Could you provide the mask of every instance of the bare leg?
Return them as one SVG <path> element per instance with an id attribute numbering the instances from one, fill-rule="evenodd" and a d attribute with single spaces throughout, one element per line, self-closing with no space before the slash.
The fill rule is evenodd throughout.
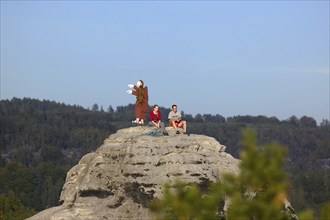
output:
<path id="1" fill-rule="evenodd" d="M 188 132 L 187 131 L 187 125 L 185 120 L 183 123 L 184 133 Z"/>
<path id="2" fill-rule="evenodd" d="M 178 126 L 177 128 L 176 124 L 174 120 L 172 123 L 172 126 L 176 129 L 174 130 L 178 131 Z"/>
<path id="3" fill-rule="evenodd" d="M 181 121 L 178 125 L 178 127 L 183 127 L 184 133 L 186 133 L 186 121 Z"/>

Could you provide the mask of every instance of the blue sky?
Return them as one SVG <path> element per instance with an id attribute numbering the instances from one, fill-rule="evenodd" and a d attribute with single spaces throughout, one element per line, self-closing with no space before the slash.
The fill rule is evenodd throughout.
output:
<path id="1" fill-rule="evenodd" d="M 329 119 L 330 82 L 329 75 L 329 1 L 146 1 L 1 1 L 1 99 L 5 99 L 29 97 L 79 105 L 87 108 L 96 103 L 106 109 L 111 105 L 115 107 L 135 102 L 134 96 L 127 94 L 128 85 L 142 78 L 149 89 L 150 105 L 157 104 L 168 108 L 175 102 L 180 110 L 194 115 L 198 113 L 220 114 L 226 117 L 238 115 L 263 115 L 269 117 L 274 116 L 283 121 L 293 115 L 300 117 L 306 115 L 314 118 L 319 122 L 323 119 Z"/>

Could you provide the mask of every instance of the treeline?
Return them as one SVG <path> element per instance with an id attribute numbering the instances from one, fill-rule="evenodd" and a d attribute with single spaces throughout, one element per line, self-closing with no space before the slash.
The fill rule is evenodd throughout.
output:
<path id="1" fill-rule="evenodd" d="M 20 99 L 14 98 L 10 100 L 0 100 L 0 150 L 1 154 L 0 169 L 0 192 L 3 196 L 14 195 L 29 211 L 34 210 L 39 211 L 58 204 L 59 195 L 65 180 L 66 172 L 85 154 L 94 150 L 100 146 L 105 138 L 119 129 L 131 126 L 131 122 L 135 117 L 135 105 L 119 106 L 115 109 L 110 105 L 106 110 L 94 103 L 90 110 L 77 105 L 73 106 L 46 100 L 42 101 L 28 98 Z M 256 116 L 238 116 L 226 118 L 218 114 L 198 114 L 194 116 L 182 112 L 183 117 L 188 123 L 188 133 L 202 134 L 214 137 L 221 143 L 227 146 L 227 152 L 238 158 L 241 147 L 241 130 L 249 126 L 257 131 L 260 146 L 275 140 L 288 148 L 287 168 L 292 184 L 290 199 L 292 204 L 298 211 L 310 208 L 318 209 L 320 205 L 330 199 L 330 175 L 329 171 L 330 155 L 330 122 L 324 119 L 319 126 L 313 118 L 306 116 L 299 118 L 293 116 L 286 120 L 281 121 L 274 117 Z M 170 110 L 169 108 L 159 107 L 165 120 Z"/>
<path id="2" fill-rule="evenodd" d="M 49 101 L 41 101 L 34 99 L 19 99 L 15 98 L 10 101 L 6 100 L 1 102 L 1 110 L 0 115 L 1 125 L 1 131 L 0 148 L 2 155 L 2 161 L 16 161 L 25 165 L 33 166 L 45 161 L 51 161 L 61 165 L 65 162 L 73 164 L 79 158 L 84 154 L 93 150 L 110 134 L 117 131 L 111 123 L 111 116 L 106 113 L 91 111 L 78 106 L 71 106 Z"/>

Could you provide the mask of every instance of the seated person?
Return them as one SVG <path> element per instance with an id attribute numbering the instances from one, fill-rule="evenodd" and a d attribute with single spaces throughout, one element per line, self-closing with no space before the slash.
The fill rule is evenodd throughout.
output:
<path id="1" fill-rule="evenodd" d="M 149 113 L 150 115 L 150 119 L 149 126 L 155 126 L 160 129 L 164 136 L 169 134 L 165 131 L 165 126 L 163 122 L 161 122 L 161 113 L 160 113 L 158 105 L 154 105 L 153 108 L 153 110 Z"/>
<path id="2" fill-rule="evenodd" d="M 181 113 L 177 111 L 177 105 L 173 104 L 175 105 L 172 105 L 172 110 L 169 114 L 168 117 L 169 121 L 169 125 L 174 127 L 176 131 L 176 134 L 178 134 L 180 133 L 178 129 L 180 127 L 182 127 L 184 131 L 183 134 L 186 134 L 186 130 L 187 124 L 186 126 L 186 121 L 180 119 L 182 118 Z"/>

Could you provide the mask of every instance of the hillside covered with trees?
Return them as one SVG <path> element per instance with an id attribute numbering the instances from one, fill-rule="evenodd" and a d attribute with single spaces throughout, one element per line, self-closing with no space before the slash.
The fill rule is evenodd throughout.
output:
<path id="1" fill-rule="evenodd" d="M 132 126 L 130 121 L 134 120 L 135 112 L 135 105 L 119 106 L 114 109 L 111 105 L 105 110 L 94 103 L 90 110 L 79 106 L 73 106 L 46 100 L 42 101 L 28 98 L 20 99 L 14 98 L 10 100 L 0 100 L 0 107 L 0 207 L 1 215 L 10 217 L 10 210 L 17 209 L 21 216 L 16 219 L 20 219 L 41 210 L 58 205 L 59 196 L 68 170 L 79 161 L 83 155 L 96 149 L 102 144 L 103 140 L 118 129 Z M 296 211 L 312 208 L 317 211 L 322 204 L 330 200 L 330 121 L 324 120 L 319 126 L 313 118 L 306 116 L 299 118 L 293 116 L 286 120 L 281 121 L 274 117 L 256 116 L 238 116 L 226 118 L 220 115 L 198 114 L 194 116 L 182 112 L 184 118 L 188 123 L 188 133 L 202 134 L 214 137 L 221 143 L 227 146 L 226 151 L 238 159 L 242 146 L 242 129 L 249 127 L 255 129 L 260 146 L 275 141 L 287 147 L 286 169 L 291 183 L 289 200 Z M 165 119 L 171 109 L 161 107 L 160 111 Z"/>

